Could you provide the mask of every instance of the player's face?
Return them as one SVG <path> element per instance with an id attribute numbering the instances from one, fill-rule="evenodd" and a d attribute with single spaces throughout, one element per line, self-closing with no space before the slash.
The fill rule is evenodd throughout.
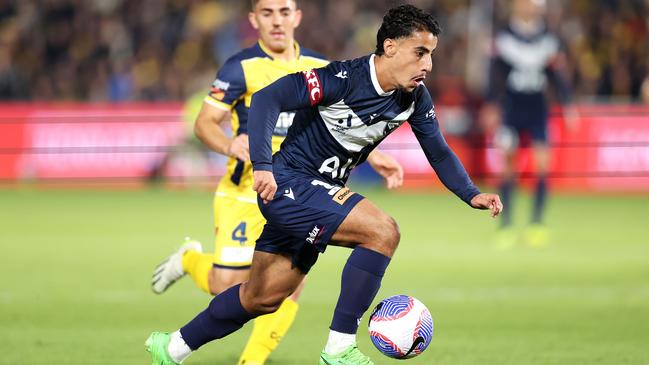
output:
<path id="1" fill-rule="evenodd" d="M 514 16 L 521 18 L 525 20 L 533 20 L 537 19 L 541 17 L 545 14 L 546 6 L 546 0 L 515 0 L 513 6 L 513 12 Z"/>
<path id="2" fill-rule="evenodd" d="M 391 68 L 394 82 L 396 82 L 398 88 L 411 93 L 425 78 L 428 73 L 432 71 L 432 53 L 437 46 L 438 40 L 432 33 L 425 31 L 414 31 L 411 36 L 405 38 L 397 39 L 394 45 L 394 49 L 386 49 L 386 54 L 391 53 L 395 53 L 391 58 Z"/>
<path id="3" fill-rule="evenodd" d="M 272 52 L 279 53 L 283 53 L 287 48 L 291 46 L 294 38 L 294 31 L 301 21 L 301 11 L 296 9 L 296 3 L 292 0 L 260 0 L 256 5 L 254 11 L 249 14 L 249 19 L 253 27 L 259 32 L 259 36 L 264 45 L 269 48 Z"/>

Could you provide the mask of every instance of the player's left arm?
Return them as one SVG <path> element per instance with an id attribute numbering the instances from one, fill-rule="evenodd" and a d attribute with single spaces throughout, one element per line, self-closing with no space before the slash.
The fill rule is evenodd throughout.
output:
<path id="1" fill-rule="evenodd" d="M 393 157 L 376 149 L 367 156 L 367 161 L 375 171 L 381 175 L 385 179 L 388 189 L 392 189 L 400 187 L 403 183 L 403 174 L 404 176 L 403 168 L 399 162 Z"/>
<path id="2" fill-rule="evenodd" d="M 441 133 L 439 125 L 430 96 L 423 85 L 417 90 L 418 98 L 415 112 L 410 119 L 410 124 L 429 162 L 445 186 L 473 208 L 480 209 L 489 209 L 493 217 L 497 216 L 502 211 L 503 207 L 499 197 L 495 194 L 481 193 L 472 181 L 456 154 L 452 151 Z"/>

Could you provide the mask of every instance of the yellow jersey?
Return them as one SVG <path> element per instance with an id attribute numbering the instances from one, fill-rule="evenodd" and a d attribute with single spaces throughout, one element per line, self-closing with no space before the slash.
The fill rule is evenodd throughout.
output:
<path id="1" fill-rule="evenodd" d="M 232 130 L 234 135 L 247 134 L 247 128 L 248 114 L 253 94 L 280 78 L 289 74 L 325 66 L 329 63 L 324 57 L 308 49 L 302 48 L 295 41 L 296 53 L 296 59 L 289 61 L 275 59 L 270 56 L 265 46 L 260 41 L 251 47 L 243 50 L 229 58 L 218 72 L 209 93 L 203 101 L 215 107 L 224 109 L 232 112 Z M 246 196 L 254 199 L 252 167 L 250 162 L 245 163 L 235 158 L 230 158 L 227 165 L 227 172 L 221 180 L 218 190 L 223 195 L 229 195 Z M 294 112 L 282 112 L 279 117 L 273 133 L 273 153 L 277 152 L 293 121 Z"/>

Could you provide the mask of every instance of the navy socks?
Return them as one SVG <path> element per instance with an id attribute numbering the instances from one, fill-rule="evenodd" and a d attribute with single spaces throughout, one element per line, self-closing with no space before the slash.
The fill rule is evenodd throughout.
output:
<path id="1" fill-rule="evenodd" d="M 505 208 L 502 213 L 501 223 L 501 227 L 504 228 L 510 227 L 512 223 L 512 208 L 513 195 L 515 187 L 515 179 L 508 179 L 503 181 L 500 188 L 501 194 L 502 203 Z"/>
<path id="2" fill-rule="evenodd" d="M 347 261 L 342 273 L 341 284 L 341 292 L 336 306 L 331 324 L 330 329 L 338 332 L 350 334 L 355 334 L 358 328 L 361 316 L 369 307 L 376 295 L 380 287 L 382 278 L 390 261 L 390 258 L 374 251 L 360 247 L 356 247 L 351 254 Z"/>
<path id="3" fill-rule="evenodd" d="M 533 210 L 532 217 L 532 224 L 541 224 L 542 222 L 543 214 L 547 197 L 547 178 L 543 176 L 538 179 L 535 190 Z"/>
<path id="4" fill-rule="evenodd" d="M 223 292 L 212 299 L 207 309 L 200 313 L 192 320 L 180 329 L 182 337 L 189 347 L 194 350 L 211 341 L 217 339 L 224 337 L 240 328 L 247 322 L 257 316 L 255 316 L 249 313 L 242 307 L 239 295 L 240 285 L 236 285 Z"/>

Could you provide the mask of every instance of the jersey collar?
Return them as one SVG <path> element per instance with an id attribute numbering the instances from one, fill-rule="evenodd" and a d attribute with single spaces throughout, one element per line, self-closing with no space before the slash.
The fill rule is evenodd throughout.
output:
<path id="1" fill-rule="evenodd" d="M 372 54 L 369 59 L 370 75 L 372 83 L 376 92 L 379 96 L 388 96 L 393 94 L 394 90 L 387 92 L 383 91 L 383 90 L 380 85 L 377 78 L 374 60 L 375 58 L 375 54 Z"/>
<path id="2" fill-rule="evenodd" d="M 274 61 L 280 61 L 271 56 L 271 52 L 270 51 L 263 43 L 260 39 L 256 42 L 264 54 L 269 58 Z M 296 55 L 295 60 L 299 59 L 301 55 L 301 49 L 297 41 L 294 40 L 294 44 L 295 52 Z M 285 61 L 281 60 L 284 62 L 288 62 L 290 61 Z"/>

